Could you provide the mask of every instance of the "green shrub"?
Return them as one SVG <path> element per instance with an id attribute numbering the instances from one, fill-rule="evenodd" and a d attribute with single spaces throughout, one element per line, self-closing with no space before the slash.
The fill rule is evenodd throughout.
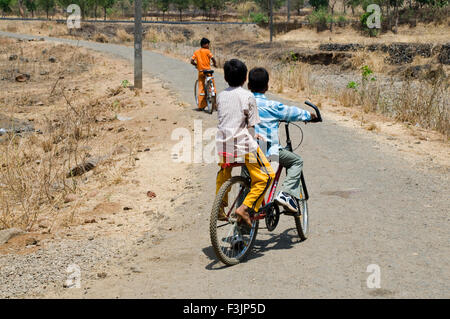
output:
<path id="1" fill-rule="evenodd" d="M 358 90 L 357 89 L 358 87 L 358 83 L 354 81 L 350 81 L 347 85 L 347 88 L 352 89 Z"/>
<path id="2" fill-rule="evenodd" d="M 319 9 L 314 11 L 308 16 L 308 20 L 310 24 L 316 27 L 318 31 L 322 31 L 326 29 L 327 27 L 327 23 L 330 23 L 334 21 L 332 16 L 328 11 L 326 8 L 321 8 Z"/>
<path id="3" fill-rule="evenodd" d="M 261 24 L 262 23 L 267 23 L 269 22 L 269 18 L 263 13 L 260 13 L 250 12 L 249 17 L 250 21 L 253 23 Z"/>

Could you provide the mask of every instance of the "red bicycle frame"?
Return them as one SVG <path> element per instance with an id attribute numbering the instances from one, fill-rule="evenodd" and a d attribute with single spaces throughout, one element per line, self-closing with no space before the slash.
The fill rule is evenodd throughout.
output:
<path id="1" fill-rule="evenodd" d="M 267 199 L 267 203 L 271 203 L 274 197 L 279 181 L 283 168 L 280 164 L 279 166 L 272 184 L 271 187 L 268 198 Z M 245 165 L 246 164 L 240 163 L 223 163 L 222 166 L 223 168 L 228 167 L 241 167 Z M 242 195 L 243 189 L 242 189 L 231 206 L 226 215 L 229 217 L 238 199 Z M 254 220 L 261 220 L 265 218 L 267 214 L 263 213 L 258 213 L 251 217 L 252 222 Z M 261 207 L 264 207 L 266 204 L 266 200 L 264 199 L 262 203 Z"/>

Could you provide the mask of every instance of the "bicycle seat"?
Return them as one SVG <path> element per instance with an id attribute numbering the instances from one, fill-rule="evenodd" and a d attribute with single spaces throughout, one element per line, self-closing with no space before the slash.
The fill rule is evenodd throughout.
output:
<path id="1" fill-rule="evenodd" d="M 214 72 L 214 70 L 203 70 L 202 72 L 206 75 L 212 75 Z"/>
<path id="2" fill-rule="evenodd" d="M 237 167 L 245 165 L 245 161 L 243 158 L 233 154 L 225 152 L 219 152 L 219 156 L 221 156 L 224 161 L 224 162 L 220 164 L 222 168 L 231 167 Z"/>

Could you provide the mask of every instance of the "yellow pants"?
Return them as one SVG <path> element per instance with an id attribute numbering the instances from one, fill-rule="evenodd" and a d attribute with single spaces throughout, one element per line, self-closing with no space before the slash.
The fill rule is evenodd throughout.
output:
<path id="1" fill-rule="evenodd" d="M 249 172 L 251 180 L 251 188 L 243 203 L 247 207 L 252 209 L 256 212 L 259 210 L 266 192 L 269 188 L 275 176 L 275 174 L 270 164 L 259 147 L 256 152 L 249 153 L 245 155 L 245 165 Z M 217 175 L 216 184 L 216 194 L 217 194 L 222 184 L 231 178 L 232 167 L 222 168 L 222 166 Z M 224 199 L 224 205 L 228 206 L 228 193 Z M 226 161 L 223 158 L 220 164 Z"/>
<path id="2" fill-rule="evenodd" d="M 203 72 L 199 72 L 198 79 L 198 107 L 202 109 L 203 109 L 207 106 L 206 95 L 205 84 L 206 76 Z M 214 79 L 213 80 L 214 90 L 216 94 L 216 89 Z"/>

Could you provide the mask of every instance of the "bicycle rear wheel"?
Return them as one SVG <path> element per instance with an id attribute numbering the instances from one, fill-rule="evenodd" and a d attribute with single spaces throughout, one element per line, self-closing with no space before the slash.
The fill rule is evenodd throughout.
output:
<path id="1" fill-rule="evenodd" d="M 206 87 L 206 91 L 207 109 L 207 113 L 212 114 L 213 112 L 213 107 L 214 103 L 212 93 L 212 88 L 211 83 L 209 80 Z M 215 97 L 214 98 L 215 100 Z"/>
<path id="2" fill-rule="evenodd" d="M 297 231 L 301 241 L 303 241 L 307 239 L 309 234 L 309 218 L 307 200 L 305 199 L 305 195 L 303 189 L 303 187 L 301 187 L 300 195 L 300 199 L 298 201 L 298 212 L 294 217 Z"/>
<path id="3" fill-rule="evenodd" d="M 210 239 L 216 255 L 225 265 L 235 265 L 247 258 L 255 242 L 259 224 L 259 220 L 253 221 L 252 228 L 248 228 L 237 223 L 236 209 L 241 205 L 246 195 L 250 189 L 250 184 L 248 180 L 240 176 L 235 176 L 224 183 L 217 194 L 213 206 L 210 221 Z M 221 218 L 221 211 L 225 212 L 226 218 Z M 229 203 L 222 211 L 222 203 Z"/>

